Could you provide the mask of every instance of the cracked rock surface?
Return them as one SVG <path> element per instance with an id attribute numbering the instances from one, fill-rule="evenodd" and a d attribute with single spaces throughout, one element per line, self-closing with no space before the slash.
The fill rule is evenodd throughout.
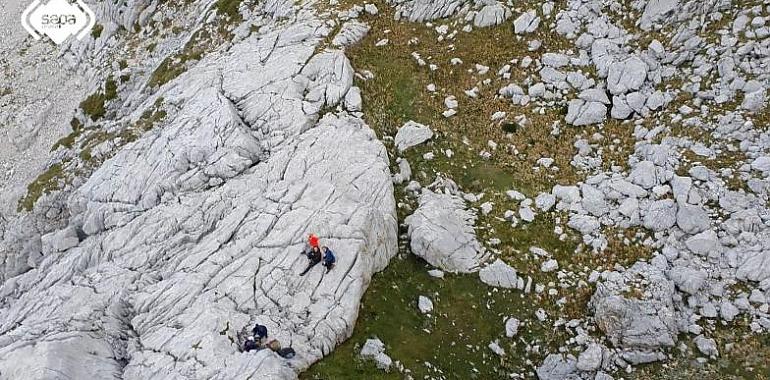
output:
<path id="1" fill-rule="evenodd" d="M 322 109 L 336 107 L 351 89 L 353 72 L 342 51 L 315 49 L 329 31 L 312 13 L 299 10 L 301 16 L 250 35 L 217 54 L 212 54 L 144 100 L 129 117 L 137 119 L 161 97 L 170 105 L 163 123 L 117 151 L 65 197 L 66 226 L 37 238 L 45 254 L 32 269 L 5 282 L 0 289 L 0 373 L 11 378 L 186 378 L 190 379 L 293 378 L 352 334 L 362 296 L 374 272 L 384 269 L 396 251 L 396 219 L 392 185 L 386 150 L 362 119 L 342 111 L 322 113 Z M 267 326 L 271 337 L 298 351 L 293 360 L 282 359 L 270 350 L 240 353 L 241 332 L 258 322 Z M 338 254 L 335 268 L 327 273 L 320 265 L 301 278 L 307 259 L 299 253 L 311 231 Z M 16 220 L 10 228 L 24 224 Z"/>

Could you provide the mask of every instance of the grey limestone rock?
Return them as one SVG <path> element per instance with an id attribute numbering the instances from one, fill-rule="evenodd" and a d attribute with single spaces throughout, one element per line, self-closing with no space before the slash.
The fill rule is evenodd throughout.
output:
<path id="1" fill-rule="evenodd" d="M 720 314 L 723 319 L 729 322 L 734 320 L 734 319 L 740 312 L 739 310 L 734 304 L 727 300 L 723 300 L 720 304 Z"/>
<path id="2" fill-rule="evenodd" d="M 486 266 L 480 270 L 479 275 L 481 281 L 490 286 L 508 288 L 516 288 L 518 283 L 518 278 L 516 270 L 498 258 L 491 264 Z"/>
<path id="3" fill-rule="evenodd" d="M 698 335 L 694 340 L 694 342 L 699 351 L 703 354 L 711 357 L 715 357 L 719 355 L 717 345 L 715 340 L 711 338 L 707 338 L 702 335 Z"/>
<path id="4" fill-rule="evenodd" d="M 676 10 L 679 5 L 679 0 L 649 0 L 646 5 L 643 13 L 640 19 L 640 27 L 645 30 L 649 30 L 653 23 L 663 18 Z"/>
<path id="5" fill-rule="evenodd" d="M 547 193 L 540 193 L 535 199 L 535 203 L 536 207 L 542 211 L 548 211 L 554 206 L 556 202 L 556 198 L 553 194 Z"/>
<path id="6" fill-rule="evenodd" d="M 722 249 L 718 236 L 713 230 L 706 230 L 685 240 L 685 245 L 695 254 L 707 256 L 717 255 L 721 253 Z"/>
<path id="7" fill-rule="evenodd" d="M 136 121 L 161 96 L 171 105 L 166 121 L 118 151 L 68 196 L 70 219 L 62 240 L 49 246 L 39 266 L 2 285 L 0 315 L 0 373 L 17 378 L 55 377 L 144 379 L 157 377 L 199 379 L 238 379 L 247 374 L 261 378 L 292 379 L 352 334 L 361 298 L 374 272 L 383 269 L 396 251 L 397 223 L 386 149 L 362 120 L 342 112 L 329 112 L 321 119 L 320 110 L 337 106 L 350 90 L 354 76 L 349 62 L 341 51 L 315 51 L 323 38 L 323 22 L 308 13 L 249 36 L 197 64 L 134 107 L 128 121 Z M 257 321 L 267 322 L 271 336 L 298 351 L 294 359 L 287 361 L 268 351 L 240 353 L 239 331 Z M 307 261 L 298 253 L 309 232 L 314 232 L 337 253 L 337 268 L 327 273 L 319 266 L 300 278 Z M 71 228 L 78 228 L 79 243 L 75 243 Z"/>
<path id="8" fill-rule="evenodd" d="M 517 335 L 520 324 L 519 320 L 511 317 L 506 320 L 505 325 L 506 337 L 511 338 Z"/>
<path id="9" fill-rule="evenodd" d="M 603 347 L 599 344 L 593 343 L 588 346 L 578 357 L 576 365 L 577 369 L 581 371 L 594 371 L 598 370 L 601 366 L 603 358 Z"/>
<path id="10" fill-rule="evenodd" d="M 637 56 L 631 56 L 623 61 L 617 62 L 610 65 L 607 80 L 607 88 L 613 95 L 617 95 L 640 89 L 646 78 L 647 74 L 647 66 L 643 60 Z"/>
<path id="11" fill-rule="evenodd" d="M 678 266 L 673 268 L 668 272 L 668 276 L 676 285 L 676 287 L 689 294 L 696 294 L 704 285 L 709 275 L 704 270 L 698 270 L 687 267 Z"/>
<path id="12" fill-rule="evenodd" d="M 343 24 L 338 33 L 332 40 L 332 44 L 340 47 L 353 45 L 363 39 L 371 28 L 365 23 L 355 20 L 351 21 L 348 21 Z"/>
<path id="13" fill-rule="evenodd" d="M 501 24 L 510 18 L 512 14 L 509 8 L 501 3 L 493 0 L 492 2 L 483 6 L 475 15 L 473 22 L 475 27 L 487 27 Z"/>
<path id="14" fill-rule="evenodd" d="M 696 234 L 709 228 L 710 224 L 710 219 L 706 211 L 700 206 L 679 203 L 678 204 L 678 209 L 676 218 L 678 226 L 685 232 L 691 234 Z"/>
<path id="15" fill-rule="evenodd" d="M 614 346 L 628 350 L 645 352 L 675 345 L 679 331 L 676 322 L 673 296 L 675 292 L 674 283 L 667 279 L 661 269 L 643 262 L 638 262 L 623 273 L 611 272 L 605 281 L 599 283 L 596 290 L 589 303 L 589 308 L 593 313 L 597 325 L 607 336 Z M 630 282 L 642 278 L 645 285 L 640 298 L 628 297 L 623 294 Z"/>
<path id="16" fill-rule="evenodd" d="M 433 303 L 431 299 L 422 295 L 418 297 L 418 307 L 419 311 L 423 314 L 427 314 L 432 312 L 433 310 Z"/>
<path id="17" fill-rule="evenodd" d="M 677 207 L 674 201 L 669 199 L 660 200 L 651 202 L 644 211 L 643 216 L 643 225 L 648 228 L 654 231 L 661 231 L 666 230 L 674 226 L 677 221 Z"/>
<path id="18" fill-rule="evenodd" d="M 43 255 L 48 255 L 54 253 L 65 251 L 78 245 L 79 241 L 77 230 L 74 226 L 70 226 L 64 229 L 42 236 L 42 251 Z"/>
<path id="19" fill-rule="evenodd" d="M 437 19 L 450 17 L 458 12 L 463 6 L 467 4 L 467 0 L 437 0 L 433 1 L 419 0 L 395 0 L 390 3 L 395 6 L 397 11 L 395 16 L 397 20 L 405 19 L 411 22 L 418 22 L 429 21 Z"/>
<path id="20" fill-rule="evenodd" d="M 542 272 L 551 272 L 556 270 L 560 267 L 559 266 L 558 262 L 554 259 L 550 259 L 550 260 L 545 261 L 541 264 L 541 268 L 540 268 Z"/>
<path id="21" fill-rule="evenodd" d="M 385 353 L 385 345 L 380 339 L 375 338 L 373 339 L 367 339 L 359 354 L 361 358 L 374 360 L 378 368 L 385 370 L 389 370 L 394 361 Z"/>
<path id="22" fill-rule="evenodd" d="M 582 126 L 600 123 L 606 120 L 607 112 L 607 108 L 604 103 L 597 101 L 587 101 L 580 99 L 572 99 L 568 105 L 568 111 L 565 120 L 568 123 L 577 126 Z"/>
<path id="23" fill-rule="evenodd" d="M 411 166 L 410 165 L 406 158 L 398 158 L 397 161 L 399 168 L 399 173 L 394 174 L 393 178 L 394 184 L 401 184 L 410 181 L 412 174 Z"/>
<path id="24" fill-rule="evenodd" d="M 762 87 L 754 91 L 745 93 L 744 98 L 741 104 L 741 108 L 745 109 L 752 112 L 756 112 L 763 108 L 766 102 L 767 90 L 763 87 Z"/>
<path id="25" fill-rule="evenodd" d="M 737 278 L 745 280 L 755 281 L 759 282 L 770 278 L 770 250 L 766 248 L 763 250 L 748 250 L 742 253 L 739 258 L 739 264 L 736 274 Z"/>
<path id="26" fill-rule="evenodd" d="M 622 120 L 627 118 L 633 113 L 633 109 L 629 106 L 624 95 L 614 95 L 612 101 L 612 107 L 610 113 L 611 117 Z"/>
<path id="27" fill-rule="evenodd" d="M 591 185 L 587 184 L 583 184 L 581 187 L 582 199 L 583 208 L 591 214 L 595 216 L 599 217 L 607 213 L 609 209 L 603 192 Z"/>
<path id="28" fill-rule="evenodd" d="M 456 195 L 437 193 L 424 189 L 419 198 L 419 206 L 413 214 L 406 218 L 405 222 L 408 226 L 412 252 L 426 260 L 431 264 L 445 271 L 466 273 L 478 271 L 480 265 L 486 258 L 488 254 L 477 240 L 473 226 L 475 219 L 475 214 L 466 208 L 464 200 Z"/>
<path id="29" fill-rule="evenodd" d="M 395 137 L 395 142 L 397 149 L 401 152 L 425 142 L 433 137 L 433 132 L 429 127 L 413 121 L 409 121 L 402 126 L 398 131 Z"/>
<path id="30" fill-rule="evenodd" d="M 544 360 L 542 364 L 537 368 L 536 373 L 539 380 L 576 380 L 580 379 L 576 365 L 577 361 L 572 355 L 566 356 L 563 354 L 549 354 Z"/>
<path id="31" fill-rule="evenodd" d="M 588 102 L 599 102 L 606 105 L 611 105 L 610 99 L 609 99 L 605 90 L 597 88 L 590 89 L 582 90 L 578 96 L 579 98 Z"/>
<path id="32" fill-rule="evenodd" d="M 558 68 L 569 65 L 571 59 L 567 55 L 559 53 L 544 53 L 541 57 L 541 61 L 543 65 L 550 66 L 556 68 Z"/>
<path id="33" fill-rule="evenodd" d="M 534 10 L 528 10 L 516 18 L 513 23 L 514 25 L 514 32 L 517 34 L 525 34 L 534 32 L 538 27 L 540 22 L 540 18 Z"/>

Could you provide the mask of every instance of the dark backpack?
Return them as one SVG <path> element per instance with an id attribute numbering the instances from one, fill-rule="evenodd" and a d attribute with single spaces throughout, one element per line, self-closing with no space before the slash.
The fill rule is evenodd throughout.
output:
<path id="1" fill-rule="evenodd" d="M 295 357 L 296 353 L 294 349 L 290 347 L 286 347 L 288 348 L 283 348 L 277 351 L 278 355 L 286 359 L 291 359 Z"/>
<path id="2" fill-rule="evenodd" d="M 256 339 L 260 339 L 265 338 L 268 336 L 268 331 L 266 326 L 258 324 L 256 324 L 252 331 Z"/>

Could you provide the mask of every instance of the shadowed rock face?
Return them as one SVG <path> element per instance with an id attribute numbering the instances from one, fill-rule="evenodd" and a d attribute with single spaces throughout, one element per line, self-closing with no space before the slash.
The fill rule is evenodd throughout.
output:
<path id="1" fill-rule="evenodd" d="M 340 51 L 314 52 L 324 35 L 323 23 L 305 16 L 301 22 L 288 23 L 268 33 L 247 38 L 223 53 L 206 59 L 144 102 L 134 114 L 141 115 L 160 95 L 173 107 L 165 123 L 119 151 L 69 196 L 69 232 L 77 231 L 79 242 L 49 249 L 38 267 L 0 286 L 0 373 L 9 378 L 69 378 L 182 379 L 296 378 L 296 374 L 329 352 L 352 333 L 361 298 L 374 272 L 382 270 L 396 251 L 397 222 L 386 149 L 362 120 L 341 110 L 321 117 L 321 110 L 337 106 L 352 86 L 352 67 Z M 267 325 L 271 336 L 297 351 L 297 357 L 287 361 L 268 351 L 239 353 L 239 331 L 257 322 Z M 299 253 L 309 232 L 314 232 L 337 254 L 337 266 L 328 273 L 319 264 L 303 277 L 298 275 L 308 263 Z"/>

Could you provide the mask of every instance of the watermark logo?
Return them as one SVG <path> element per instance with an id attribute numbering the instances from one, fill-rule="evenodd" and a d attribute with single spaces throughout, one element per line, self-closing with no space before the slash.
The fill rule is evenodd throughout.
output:
<path id="1" fill-rule="evenodd" d="M 96 23 L 95 16 L 88 6 L 81 0 L 71 3 L 66 0 L 50 0 L 44 3 L 39 0 L 34 0 L 22 15 L 22 26 L 37 40 L 41 39 L 43 35 L 47 35 L 55 44 L 60 44 L 73 35 L 79 40 L 86 36 Z"/>

